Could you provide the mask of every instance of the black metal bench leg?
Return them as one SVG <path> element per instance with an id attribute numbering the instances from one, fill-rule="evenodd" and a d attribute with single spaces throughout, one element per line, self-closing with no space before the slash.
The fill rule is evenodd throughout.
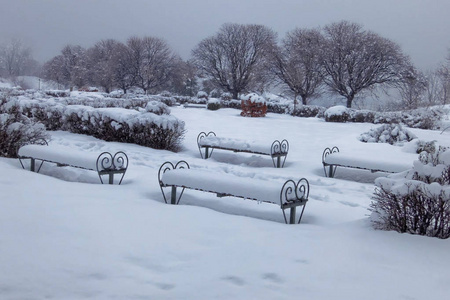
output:
<path id="1" fill-rule="evenodd" d="M 332 178 L 334 177 L 335 171 L 337 167 L 332 165 L 330 165 L 329 170 L 329 177 Z"/>
<path id="2" fill-rule="evenodd" d="M 205 159 L 208 159 L 210 155 L 209 152 L 209 147 L 205 147 Z"/>
<path id="3" fill-rule="evenodd" d="M 175 205 L 177 201 L 176 200 L 176 186 L 172 186 L 171 189 L 171 204 Z"/>
<path id="4" fill-rule="evenodd" d="M 281 166 L 281 158 L 279 155 L 277 158 L 277 168 L 280 168 Z"/>
<path id="5" fill-rule="evenodd" d="M 295 207 L 291 207 L 290 210 L 290 220 L 289 224 L 296 224 L 296 207 L 294 206 Z"/>
<path id="6" fill-rule="evenodd" d="M 30 170 L 33 172 L 35 172 L 35 160 L 36 159 L 32 158 L 30 160 Z"/>
<path id="7" fill-rule="evenodd" d="M 115 174 L 111 173 L 109 175 L 109 184 L 114 184 L 114 175 Z"/>

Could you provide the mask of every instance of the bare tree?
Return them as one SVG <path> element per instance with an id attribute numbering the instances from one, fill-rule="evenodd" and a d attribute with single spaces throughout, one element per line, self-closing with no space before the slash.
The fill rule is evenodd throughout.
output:
<path id="1" fill-rule="evenodd" d="M 398 89 L 401 97 L 402 103 L 402 107 L 408 109 L 415 109 L 419 107 L 423 104 L 424 100 L 425 93 L 427 86 L 427 81 L 422 73 L 416 69 L 411 67 L 403 72 L 402 73 L 402 78 L 398 85 Z"/>
<path id="2" fill-rule="evenodd" d="M 231 93 L 234 99 L 237 99 L 239 94 L 254 84 L 256 78 L 255 73 L 260 65 L 264 62 L 264 58 L 268 53 L 269 48 L 275 44 L 276 34 L 270 29 L 261 25 L 249 25 L 233 24 L 227 23 L 222 26 L 216 35 L 206 38 L 197 45 L 192 52 L 193 62 L 204 75 L 210 78 L 212 82 L 216 87 Z"/>
<path id="3" fill-rule="evenodd" d="M 64 59 L 62 55 L 58 55 L 53 58 L 45 63 L 42 68 L 42 76 L 46 79 L 54 81 L 59 84 L 63 86 L 65 86 L 69 83 L 69 79 L 64 72 Z"/>
<path id="4" fill-rule="evenodd" d="M 170 90 L 176 93 L 181 95 L 192 96 L 196 95 L 198 91 L 198 87 L 196 73 L 196 69 L 194 65 L 190 62 L 183 61 L 182 59 L 178 59 L 175 63 L 175 66 L 171 82 Z"/>
<path id="5" fill-rule="evenodd" d="M 450 102 L 450 48 L 446 59 L 446 63 L 442 64 L 442 65 L 437 71 L 437 76 L 438 76 L 441 88 L 441 103 L 445 105 L 446 104 Z"/>
<path id="6" fill-rule="evenodd" d="M 75 86 L 80 88 L 90 81 L 87 75 L 88 75 L 87 61 L 86 50 L 82 47 L 78 45 L 67 45 L 61 50 L 62 62 L 62 73 L 64 77 L 65 82 L 67 82 L 71 88 Z"/>
<path id="7" fill-rule="evenodd" d="M 322 60 L 326 77 L 325 75 L 324 81 L 331 90 L 346 98 L 347 103 L 347 107 L 351 107 L 353 100 L 357 94 L 380 85 L 391 84 L 398 83 L 401 78 L 401 73 L 409 63 L 409 59 L 403 54 L 399 46 L 393 42 L 374 33 L 369 31 L 364 31 L 360 25 L 346 21 L 342 21 L 325 27 L 324 31 L 325 41 L 323 51 L 324 55 Z"/>
<path id="8" fill-rule="evenodd" d="M 287 34 L 283 40 L 281 46 L 273 49 L 269 65 L 270 70 L 282 84 L 286 86 L 294 95 L 294 109 L 297 102 L 297 97 L 301 96 L 304 106 L 308 103 L 308 98 L 320 95 L 320 87 L 323 81 L 323 73 L 321 61 L 321 47 L 323 44 L 323 38 L 319 30 L 313 29 L 295 29 Z"/>
<path id="9" fill-rule="evenodd" d="M 125 94 L 128 89 L 134 85 L 134 70 L 133 66 L 132 53 L 130 49 L 126 45 L 119 43 L 116 48 L 112 61 L 114 70 L 114 82 L 116 86 L 122 89 Z"/>
<path id="10" fill-rule="evenodd" d="M 109 93 L 113 87 L 115 83 L 116 61 L 118 49 L 120 43 L 112 39 L 103 40 L 95 44 L 92 48 L 88 49 L 87 54 L 89 62 L 89 67 L 91 83 L 97 86 L 103 87 L 106 92 Z"/>
<path id="11" fill-rule="evenodd" d="M 135 84 L 146 92 L 159 88 L 169 81 L 177 58 L 165 41 L 159 38 L 151 37 L 137 38 L 139 37 L 133 37 L 128 40 L 127 45 L 131 54 L 132 63 L 131 64 L 133 75 L 134 73 Z"/>
<path id="12" fill-rule="evenodd" d="M 0 47 L 0 71 L 2 71 L 0 74 L 7 77 L 14 77 L 24 75 L 29 75 L 34 72 L 37 66 L 37 62 L 33 59 L 32 54 L 31 48 L 24 45 L 24 43 L 19 39 L 12 39 L 9 43 Z"/>
<path id="13" fill-rule="evenodd" d="M 427 105 L 436 105 L 441 103 L 441 99 L 443 92 L 443 88 L 441 79 L 439 75 L 439 70 L 434 70 L 436 71 L 427 71 L 425 78 L 426 78 L 426 83 L 425 100 Z"/>

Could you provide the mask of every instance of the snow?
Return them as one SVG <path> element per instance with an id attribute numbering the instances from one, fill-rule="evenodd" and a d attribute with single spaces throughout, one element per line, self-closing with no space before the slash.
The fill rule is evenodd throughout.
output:
<path id="1" fill-rule="evenodd" d="M 63 146 L 59 145 L 26 145 L 20 148 L 18 152 L 19 156 L 38 159 L 46 161 L 50 161 L 56 163 L 65 164 L 76 167 L 84 168 L 90 170 L 97 170 L 97 160 L 101 152 L 90 152 L 77 150 L 70 147 Z"/>
<path id="2" fill-rule="evenodd" d="M 345 106 L 339 105 L 338 106 L 334 106 L 329 108 L 325 111 L 324 115 L 329 118 L 333 116 L 338 116 L 342 115 L 342 114 L 347 112 L 348 110 Z"/>
<path id="3" fill-rule="evenodd" d="M 265 98 L 255 93 L 251 93 L 241 96 L 241 100 L 242 100 L 246 101 L 251 100 L 252 103 L 258 103 L 265 104 L 266 102 Z"/>
<path id="4" fill-rule="evenodd" d="M 281 206 L 280 195 L 283 184 L 274 181 L 256 180 L 252 178 L 232 175 L 222 172 L 221 173 L 194 169 L 177 169 L 165 172 L 162 177 L 162 182 L 167 185 L 184 186 L 190 188 L 219 193 L 224 194 L 230 194 L 239 197 L 279 204 Z"/>
<path id="5" fill-rule="evenodd" d="M 262 144 L 261 142 L 250 140 L 249 141 L 232 138 L 212 136 L 208 136 L 203 138 L 199 140 L 199 146 L 207 146 L 228 149 L 233 149 L 241 151 L 245 151 L 264 154 L 271 155 L 271 146 L 273 142 L 266 144 Z"/>
<path id="6" fill-rule="evenodd" d="M 388 172 L 402 172 L 412 168 L 414 163 L 418 158 L 418 154 L 403 152 L 402 148 L 386 144 L 378 144 L 374 145 L 370 145 L 356 154 L 352 151 L 347 152 L 349 149 L 327 155 L 324 159 L 325 163 L 353 167 L 357 167 L 370 170 L 380 170 Z M 385 153 L 389 153 L 389 155 L 384 155 Z"/>
<path id="7" fill-rule="evenodd" d="M 378 144 L 368 144 L 358 141 L 358 136 L 371 128 L 373 124 L 351 123 L 327 123 L 320 119 L 270 114 L 263 118 L 245 118 L 239 116 L 239 110 L 223 109 L 216 111 L 189 109 L 174 107 L 171 114 L 185 122 L 187 133 L 180 153 L 152 149 L 136 145 L 102 141 L 92 137 L 59 131 L 51 132 L 53 145 L 60 145 L 85 152 L 124 151 L 130 159 L 130 164 L 122 185 L 101 185 L 95 172 L 74 168 L 61 168 L 44 163 L 40 175 L 23 169 L 17 159 L 0 158 L 0 298 L 5 299 L 316 299 L 446 299 L 450 292 L 448 252 L 450 241 L 399 233 L 373 230 L 369 222 L 369 206 L 376 178 L 384 178 L 385 174 L 339 167 L 334 178 L 326 178 L 323 173 L 321 158 L 323 149 L 335 145 L 343 152 L 356 157 L 366 152 L 383 160 L 395 155 L 413 156 L 414 140 L 398 147 L 389 145 L 381 151 Z M 192 168 L 220 174 L 228 173 L 282 185 L 286 179 L 308 178 L 311 193 L 300 225 L 286 225 L 280 209 L 273 205 L 231 197 L 217 198 L 214 194 L 186 189 L 179 206 L 164 204 L 157 178 L 159 167 L 166 161 L 176 162 L 185 159 Z M 218 150 L 208 161 L 200 158 L 196 141 L 198 133 L 205 130 L 205 123 L 208 130 L 220 132 L 222 136 L 271 144 L 282 133 L 289 134 L 290 152 L 284 168 L 273 168 L 271 157 Z M 437 140 L 440 145 L 450 145 L 450 131 L 442 132 L 410 129 L 421 140 Z"/>

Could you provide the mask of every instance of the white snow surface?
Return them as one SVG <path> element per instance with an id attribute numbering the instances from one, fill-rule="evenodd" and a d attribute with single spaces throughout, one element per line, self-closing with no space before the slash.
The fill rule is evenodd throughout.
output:
<path id="1" fill-rule="evenodd" d="M 95 172 L 74 168 L 59 168 L 52 164 L 44 164 L 40 174 L 22 169 L 17 159 L 0 158 L 0 299 L 327 299 L 446 299 L 450 293 L 450 239 L 446 240 L 375 230 L 370 226 L 368 209 L 374 189 L 374 180 L 387 174 L 338 167 L 335 178 L 325 178 L 321 161 L 323 149 L 335 144 L 342 152 L 359 156 L 362 151 L 372 149 L 380 159 L 403 153 L 407 156 L 414 154 L 413 141 L 400 147 L 387 145 L 383 152 L 377 152 L 377 145 L 358 142 L 358 136 L 376 125 L 371 124 L 327 123 L 320 119 L 295 117 L 268 113 L 265 118 L 247 118 L 239 116 L 240 110 L 222 109 L 215 111 L 178 108 L 172 108 L 172 115 L 186 122 L 186 134 L 182 151 L 178 153 L 152 149 L 136 145 L 102 141 L 92 137 L 59 131 L 51 132 L 53 145 L 61 145 L 86 152 L 125 151 L 131 163 L 121 185 L 101 185 Z M 308 178 L 311 193 L 300 225 L 286 225 L 280 209 L 271 204 L 230 197 L 218 198 L 213 194 L 192 190 L 185 190 L 179 206 L 164 204 L 157 178 L 159 167 L 166 161 L 176 162 L 185 159 L 192 168 L 268 181 L 280 186 L 288 179 Z M 274 168 L 270 157 L 250 154 L 218 151 L 207 161 L 200 158 L 196 141 L 197 133 L 203 131 L 206 123 L 210 129 L 226 136 L 244 140 L 252 139 L 270 144 L 283 132 L 289 133 L 290 152 L 284 168 Z M 450 132 L 410 129 L 421 140 L 437 140 L 440 145 L 450 145 Z"/>
<path id="2" fill-rule="evenodd" d="M 324 113 L 324 114 L 326 117 L 330 117 L 333 116 L 338 115 L 338 116 L 343 114 L 343 113 L 348 111 L 348 110 L 345 106 L 339 105 L 338 106 L 334 106 L 327 109 Z"/>
<path id="3" fill-rule="evenodd" d="M 66 164 L 71 166 L 83 168 L 91 170 L 97 170 L 97 160 L 99 156 L 102 152 L 90 152 L 78 150 L 70 147 L 58 145 L 54 145 L 50 144 L 49 146 L 45 145 L 26 145 L 20 148 L 18 154 L 20 156 L 58 163 L 62 164 Z"/>
<path id="4" fill-rule="evenodd" d="M 233 149 L 243 151 L 254 152 L 264 154 L 271 155 L 271 146 L 273 142 L 269 143 L 264 143 L 252 140 L 244 140 L 233 138 L 213 136 L 208 136 L 199 140 L 199 145 L 201 146 L 220 147 L 218 148 Z"/>
<path id="5" fill-rule="evenodd" d="M 333 164 L 351 167 L 361 168 L 371 170 L 379 170 L 389 172 L 402 172 L 412 168 L 414 163 L 418 158 L 418 154 L 414 153 L 405 153 L 402 148 L 386 144 L 377 144 L 368 146 L 367 149 L 359 151 L 357 154 L 348 149 L 335 153 L 330 154 L 325 157 L 324 161 L 329 164 Z"/>
<path id="6" fill-rule="evenodd" d="M 260 180 L 248 177 L 238 176 L 222 172 L 216 172 L 194 169 L 178 169 L 165 172 L 162 177 L 162 182 L 167 185 L 184 186 L 184 187 L 225 194 L 229 194 L 240 197 L 273 203 L 281 205 L 280 196 L 283 184 L 273 181 Z"/>

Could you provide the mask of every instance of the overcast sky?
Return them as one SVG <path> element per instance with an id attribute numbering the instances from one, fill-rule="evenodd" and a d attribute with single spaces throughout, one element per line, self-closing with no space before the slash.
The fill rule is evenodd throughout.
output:
<path id="1" fill-rule="evenodd" d="M 216 33 L 223 23 L 230 22 L 246 24 L 250 23 L 266 25 L 278 33 L 279 38 L 283 38 L 286 32 L 296 28 L 309 28 L 322 27 L 336 21 L 347 20 L 361 24 L 364 28 L 375 32 L 398 43 L 416 66 L 424 70 L 436 68 L 439 63 L 444 61 L 450 47 L 450 0 L 0 0 L 0 43 L 5 43 L 15 36 L 33 48 L 34 57 L 42 62 L 58 55 L 63 47 L 68 44 L 80 45 L 87 48 L 103 39 L 113 38 L 123 42 L 131 36 L 154 36 L 164 38 L 175 51 L 185 59 L 189 58 L 191 51 L 199 41 Z"/>

